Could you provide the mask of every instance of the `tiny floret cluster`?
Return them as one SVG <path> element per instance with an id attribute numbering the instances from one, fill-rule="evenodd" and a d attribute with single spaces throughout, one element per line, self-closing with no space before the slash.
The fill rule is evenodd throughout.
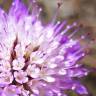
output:
<path id="1" fill-rule="evenodd" d="M 76 40 L 72 39 L 72 34 L 73 36 L 74 32 L 70 35 L 66 34 L 66 32 L 75 26 L 76 26 L 76 22 L 71 25 L 66 25 L 65 23 L 67 22 L 58 22 L 56 23 L 52 22 L 47 25 L 43 25 L 41 21 L 38 16 L 39 16 L 41 9 L 42 8 L 38 8 L 36 2 L 33 0 L 32 4 L 33 8 L 32 9 L 32 13 L 28 11 L 30 10 L 20 1 L 22 0 L 13 0 L 12 6 L 10 8 L 8 13 L 7 13 L 2 9 L 0 9 L 0 96 L 67 96 L 66 92 L 64 91 L 71 90 L 72 90 L 79 94 L 87 94 L 87 91 L 85 87 L 79 82 L 79 78 L 80 78 L 87 75 L 87 70 L 81 64 L 77 64 L 77 61 L 83 57 L 85 55 L 82 49 L 83 49 L 80 45 L 79 40 Z M 61 29 L 63 28 L 64 30 Z"/>

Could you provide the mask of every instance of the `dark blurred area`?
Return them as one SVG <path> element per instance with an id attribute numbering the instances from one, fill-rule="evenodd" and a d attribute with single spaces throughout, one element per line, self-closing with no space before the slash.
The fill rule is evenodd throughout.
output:
<path id="1" fill-rule="evenodd" d="M 43 8 L 43 12 L 41 13 L 41 17 L 44 22 L 48 22 L 48 21 L 50 22 L 53 16 L 56 12 L 58 5 L 57 7 L 58 2 L 62 2 L 62 5 L 60 9 L 59 10 L 59 14 L 57 18 L 59 20 L 63 20 L 67 19 L 69 23 L 74 22 L 72 21 L 77 21 L 80 28 L 80 29 L 76 34 L 74 37 L 74 38 L 78 38 L 82 35 L 86 36 L 84 40 L 81 40 L 81 44 L 88 47 L 85 48 L 86 55 L 87 54 L 84 59 L 79 63 L 81 63 L 88 67 L 89 68 L 91 68 L 92 72 L 86 77 L 82 79 L 82 83 L 86 85 L 89 91 L 89 95 L 87 96 L 96 96 L 96 0 L 36 0 L 38 1 L 38 5 Z M 0 7 L 3 8 L 8 12 L 9 7 L 11 6 L 11 2 L 15 0 L 0 0 Z M 69 92 L 69 96 L 78 96 L 75 93 Z M 24 1 L 27 5 L 28 7 L 29 3 L 30 2 L 27 2 L 31 0 L 21 0 Z"/>

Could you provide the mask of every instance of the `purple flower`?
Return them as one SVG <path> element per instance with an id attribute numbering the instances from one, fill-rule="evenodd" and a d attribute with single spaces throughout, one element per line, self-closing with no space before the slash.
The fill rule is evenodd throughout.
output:
<path id="1" fill-rule="evenodd" d="M 77 64 L 77 61 L 83 57 L 85 55 L 79 43 L 79 40 L 73 40 L 71 35 L 75 34 L 67 35 L 66 32 L 75 26 L 76 26 L 76 23 L 71 24 L 73 25 L 68 25 L 64 26 L 66 22 L 60 23 L 62 22 L 58 22 L 55 24 L 52 22 L 46 26 L 43 25 L 38 16 L 41 10 L 41 8 L 37 9 L 37 5 L 34 1 L 33 4 L 33 8 L 32 15 L 29 11 L 21 1 L 22 0 L 14 0 L 10 9 L 8 13 L 5 13 L 1 8 L 0 11 L 0 96 L 68 96 L 63 92 L 67 90 L 72 90 L 78 93 L 79 94 L 87 94 L 87 91 L 85 87 L 81 84 L 80 83 L 78 79 L 82 77 L 87 75 L 87 70 L 79 64 Z M 64 27 L 66 28 L 62 31 L 63 26 Z"/>

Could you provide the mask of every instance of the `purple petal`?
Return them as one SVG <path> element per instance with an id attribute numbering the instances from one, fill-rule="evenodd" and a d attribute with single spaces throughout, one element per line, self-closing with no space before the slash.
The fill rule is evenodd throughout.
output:
<path id="1" fill-rule="evenodd" d="M 75 90 L 77 93 L 82 95 L 83 94 L 88 94 L 88 92 L 86 88 L 82 85 L 81 84 L 77 84 L 75 87 Z"/>
<path id="2" fill-rule="evenodd" d="M 18 19 L 22 18 L 28 14 L 26 13 L 28 13 L 26 8 L 22 2 L 20 1 L 22 0 L 14 0 L 14 3 L 13 1 L 12 6 L 9 11 L 9 17 L 10 15 L 16 18 L 16 20 L 20 20 Z"/>

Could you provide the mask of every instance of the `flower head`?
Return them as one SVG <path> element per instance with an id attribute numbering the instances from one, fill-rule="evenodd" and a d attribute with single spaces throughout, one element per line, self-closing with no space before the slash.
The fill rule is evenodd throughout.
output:
<path id="1" fill-rule="evenodd" d="M 86 88 L 82 85 L 80 83 L 76 78 L 79 78 L 84 76 L 87 75 L 87 70 L 84 68 L 79 64 L 77 64 L 77 61 L 83 57 L 84 55 L 82 48 L 79 43 L 79 40 L 74 40 L 71 38 L 74 33 L 70 35 L 66 35 L 66 32 L 75 26 L 76 26 L 76 22 L 71 25 L 64 26 L 66 27 L 62 32 L 61 28 L 65 25 L 65 20 L 63 23 L 57 22 L 55 25 L 54 22 L 49 24 L 45 27 L 39 19 L 38 16 L 41 10 L 37 8 L 37 6 L 34 1 L 33 4 L 33 10 L 31 15 L 29 11 L 21 1 L 22 0 L 14 0 L 10 9 L 8 13 L 5 13 L 1 8 L 0 11 L 0 96 L 65 96 L 67 95 L 63 92 L 66 90 L 71 90 L 75 91 L 80 94 L 87 94 Z"/>

